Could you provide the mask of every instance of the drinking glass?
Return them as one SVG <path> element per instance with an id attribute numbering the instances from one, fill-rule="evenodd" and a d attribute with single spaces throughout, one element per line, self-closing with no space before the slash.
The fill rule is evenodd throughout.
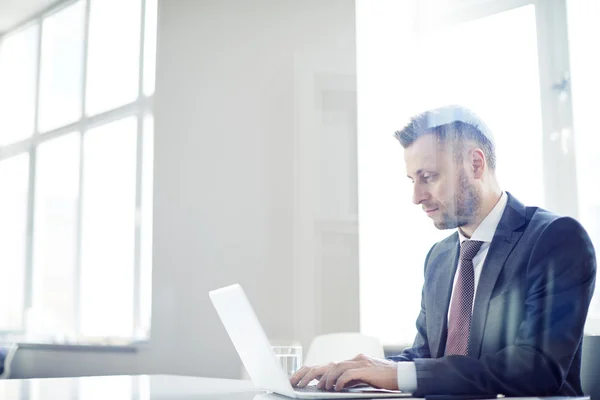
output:
<path id="1" fill-rule="evenodd" d="M 297 370 L 301 368 L 302 364 L 302 346 L 296 345 L 291 345 L 287 346 L 272 346 L 273 351 L 277 359 L 279 364 L 288 377 L 291 377 Z"/>

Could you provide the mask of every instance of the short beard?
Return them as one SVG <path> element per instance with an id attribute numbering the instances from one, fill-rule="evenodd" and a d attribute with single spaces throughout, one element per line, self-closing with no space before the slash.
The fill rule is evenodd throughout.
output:
<path id="1" fill-rule="evenodd" d="M 435 227 L 440 230 L 457 228 L 466 225 L 474 220 L 474 218 L 479 212 L 481 208 L 481 195 L 477 190 L 475 186 L 470 184 L 465 171 L 462 168 L 459 173 L 458 189 L 455 196 L 455 215 L 453 216 L 444 213 L 442 220 L 438 222 L 434 222 Z"/>

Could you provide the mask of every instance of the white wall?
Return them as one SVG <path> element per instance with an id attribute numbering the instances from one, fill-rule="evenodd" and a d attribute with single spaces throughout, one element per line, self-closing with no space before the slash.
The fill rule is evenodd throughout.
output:
<path id="1" fill-rule="evenodd" d="M 354 1 L 344 0 L 162 0 L 159 6 L 157 78 L 155 102 L 155 163 L 153 307 L 151 344 L 135 353 L 95 353 L 87 351 L 46 351 L 22 348 L 15 361 L 15 377 L 23 377 L 126 373 L 167 373 L 225 377 L 239 377 L 240 362 L 209 301 L 207 291 L 236 281 L 243 285 L 271 339 L 295 339 L 307 346 L 313 335 L 324 332 L 358 330 L 358 260 L 356 178 L 356 118 Z"/>

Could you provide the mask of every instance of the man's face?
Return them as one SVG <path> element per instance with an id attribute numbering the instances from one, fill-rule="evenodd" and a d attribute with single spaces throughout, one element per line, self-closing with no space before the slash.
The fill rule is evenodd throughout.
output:
<path id="1" fill-rule="evenodd" d="M 423 211 L 431 218 L 438 229 L 451 229 L 466 225 L 473 222 L 481 206 L 481 196 L 473 176 L 469 173 L 468 162 L 457 163 L 454 159 L 451 149 L 445 143 L 441 149 L 437 142 L 437 137 L 432 134 L 426 134 L 417 139 L 413 144 L 404 150 L 405 163 L 408 177 L 413 181 L 413 203 L 422 206 Z"/>

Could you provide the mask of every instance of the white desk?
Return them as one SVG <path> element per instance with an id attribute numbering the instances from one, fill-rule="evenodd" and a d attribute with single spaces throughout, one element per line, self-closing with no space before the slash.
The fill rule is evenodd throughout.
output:
<path id="1" fill-rule="evenodd" d="M 22 380 L 0 380 L 0 400 L 182 400 L 203 399 L 226 400 L 285 400 L 285 397 L 269 394 L 256 390 L 250 381 L 165 375 L 143 375 L 139 376 L 114 376 L 71 378 L 36 379 Z M 568 398 L 562 397 L 546 398 L 546 400 L 590 400 L 589 397 Z M 510 400 L 539 400 L 542 398 L 510 398 Z"/>
<path id="2" fill-rule="evenodd" d="M 7 400 L 174 400 L 209 399 L 253 400 L 256 395 L 263 392 L 258 392 L 250 381 L 208 378 L 163 375 L 109 376 L 70 378 L 31 379 L 17 380 L 0 380 L 0 400 Z"/>

